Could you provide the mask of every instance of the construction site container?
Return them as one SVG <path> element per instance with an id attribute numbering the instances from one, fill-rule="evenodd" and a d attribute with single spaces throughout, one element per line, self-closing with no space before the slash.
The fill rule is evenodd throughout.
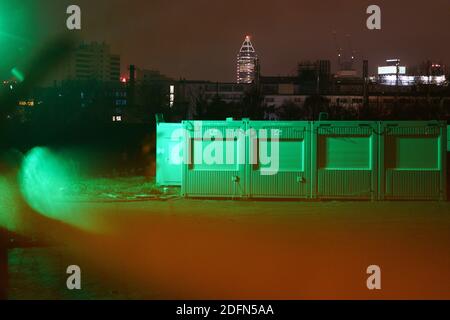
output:
<path id="1" fill-rule="evenodd" d="M 243 120 L 239 121 L 228 120 L 230 121 L 184 121 L 183 126 L 189 134 L 187 145 L 187 162 L 183 165 L 182 186 L 182 195 L 189 197 L 215 197 L 238 198 L 246 195 L 245 184 L 246 148 L 246 142 L 245 133 L 247 121 Z"/>
<path id="2" fill-rule="evenodd" d="M 162 185 L 181 185 L 182 194 L 187 197 L 230 198 L 260 198 L 402 200 L 446 200 L 447 182 L 448 133 L 446 123 L 435 121 L 396 121 L 382 122 L 360 121 L 321 121 L 317 122 L 295 121 L 255 121 L 230 119 L 226 121 L 185 121 L 181 123 L 159 123 L 157 129 L 157 184 Z"/>
<path id="3" fill-rule="evenodd" d="M 311 165 L 310 161 L 311 135 L 311 126 L 310 122 L 302 121 L 250 121 L 248 125 L 248 168 L 246 178 L 247 184 L 248 196 L 252 198 L 310 198 L 311 194 Z"/>
<path id="4" fill-rule="evenodd" d="M 448 125 L 447 128 L 447 152 L 450 152 L 450 125 Z"/>
<path id="5" fill-rule="evenodd" d="M 183 149 L 184 145 L 182 135 L 179 134 L 182 127 L 182 123 L 158 123 L 156 130 L 156 183 L 161 186 L 181 186 L 182 178 L 182 163 L 180 159 L 183 155 Z"/>
<path id="6" fill-rule="evenodd" d="M 323 199 L 376 199 L 377 189 L 377 136 L 378 122 L 336 121 L 315 122 L 313 126 L 311 159 L 312 165 L 312 197 Z"/>
<path id="7" fill-rule="evenodd" d="M 380 122 L 380 141 L 379 145 L 380 165 L 379 173 L 380 187 L 379 193 L 380 199 L 395 200 L 442 200 L 446 198 L 446 160 L 447 128 L 446 123 L 435 121 L 393 121 L 393 122 Z"/>

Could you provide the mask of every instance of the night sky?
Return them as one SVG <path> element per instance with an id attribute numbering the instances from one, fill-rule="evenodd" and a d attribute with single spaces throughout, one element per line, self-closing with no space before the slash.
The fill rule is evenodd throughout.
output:
<path id="1" fill-rule="evenodd" d="M 18 27 L 11 30 L 15 24 L 0 21 L 0 28 L 6 28 L 33 43 L 24 52 L 24 45 L 20 43 L 22 56 L 2 60 L 0 70 L 3 74 L 18 59 L 27 59 L 38 46 L 59 33 L 65 32 L 66 7 L 71 4 L 79 4 L 82 10 L 82 30 L 80 36 L 86 40 L 105 41 L 111 45 L 114 52 L 122 55 L 123 71 L 130 62 L 144 68 L 155 69 L 175 78 L 204 79 L 215 81 L 234 81 L 236 54 L 246 34 L 250 35 L 261 61 L 263 74 L 268 75 L 294 74 L 299 60 L 324 58 L 332 60 L 333 69 L 336 68 L 335 47 L 332 32 L 336 31 L 340 42 L 344 49 L 348 47 L 345 35 L 351 34 L 353 47 L 360 64 L 363 58 L 369 59 L 371 70 L 388 58 L 398 57 L 407 65 L 417 64 L 428 58 L 450 64 L 450 0 L 380 0 L 376 1 L 360 0 L 247 0 L 127 0 L 20 0 L 0 0 L 1 18 L 8 9 L 7 21 L 18 16 L 28 22 L 17 23 Z M 366 27 L 366 7 L 372 4 L 380 5 L 382 12 L 382 31 L 369 31 Z M 0 55 L 6 50 L 5 39 L 0 31 Z"/>

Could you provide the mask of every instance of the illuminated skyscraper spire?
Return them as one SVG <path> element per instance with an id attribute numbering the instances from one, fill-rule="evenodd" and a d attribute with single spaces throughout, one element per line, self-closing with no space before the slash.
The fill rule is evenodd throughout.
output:
<path id="1" fill-rule="evenodd" d="M 250 40 L 250 36 L 246 36 L 246 37 L 240 49 L 239 53 L 237 57 L 237 83 L 251 83 L 255 80 L 256 76 L 257 68 L 257 62 L 258 60 L 256 52 Z"/>

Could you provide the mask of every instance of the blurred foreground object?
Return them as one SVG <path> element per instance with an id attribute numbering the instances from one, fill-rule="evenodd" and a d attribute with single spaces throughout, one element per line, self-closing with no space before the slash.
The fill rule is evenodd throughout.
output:
<path id="1" fill-rule="evenodd" d="M 8 264 L 7 245 L 8 243 L 7 230 L 0 227 L 0 300 L 4 300 L 7 299 L 8 276 Z"/>
<path id="2" fill-rule="evenodd" d="M 29 60 L 29 67 L 23 72 L 15 68 L 13 70 L 16 76 L 20 75 L 20 82 L 15 87 L 11 85 L 10 89 L 0 93 L 0 128 L 2 128 L 10 113 L 14 111 L 19 97 L 26 95 L 46 77 L 46 75 L 50 74 L 56 66 L 68 56 L 74 47 L 75 42 L 73 38 L 63 35 L 51 40 L 39 54 Z M 0 224 L 0 299 L 7 299 L 8 270 L 8 231 Z M 0 212 L 0 214 L 11 214 L 12 207 L 4 207 Z M 0 171 L 1 178 L 6 172 Z"/>

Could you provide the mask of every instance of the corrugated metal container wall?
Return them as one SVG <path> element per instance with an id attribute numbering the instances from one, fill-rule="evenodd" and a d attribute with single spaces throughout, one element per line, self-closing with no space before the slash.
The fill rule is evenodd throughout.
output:
<path id="1" fill-rule="evenodd" d="M 310 146 L 310 138 L 311 126 L 310 122 L 292 121 L 250 121 L 248 125 L 248 168 L 246 177 L 248 194 L 252 198 L 310 198 L 311 190 Z"/>
<path id="2" fill-rule="evenodd" d="M 377 187 L 377 134 L 378 124 L 374 122 L 363 122 L 328 121 L 314 123 L 312 137 L 312 171 L 313 177 L 312 196 L 321 199 L 376 199 Z"/>
<path id="3" fill-rule="evenodd" d="M 446 123 L 435 121 L 426 122 L 403 121 L 399 122 L 380 122 L 381 139 L 379 144 L 380 156 L 380 199 L 407 200 L 442 200 L 446 198 Z"/>
<path id="4" fill-rule="evenodd" d="M 449 166 L 450 160 L 450 125 L 448 125 L 447 128 L 447 160 L 446 164 L 447 166 L 447 170 L 446 175 L 447 173 L 447 179 L 446 186 L 447 192 L 446 199 L 450 199 L 450 164 Z"/>
<path id="5" fill-rule="evenodd" d="M 450 152 L 450 125 L 448 125 L 447 128 L 447 152 Z"/>
<path id="6" fill-rule="evenodd" d="M 183 147 L 184 144 L 181 136 L 176 137 L 177 131 L 182 129 L 182 123 L 158 123 L 156 131 L 157 138 L 156 141 L 156 183 L 161 186 L 181 186 L 182 178 L 182 164 L 177 157 L 182 157 Z M 179 155 L 172 154 L 178 150 L 179 151 Z"/>
<path id="7" fill-rule="evenodd" d="M 182 195 L 190 197 L 221 197 L 232 198 L 246 196 L 245 185 L 245 166 L 246 144 L 245 132 L 246 128 L 246 121 L 184 121 L 183 125 L 189 134 L 187 149 L 188 163 L 183 165 L 182 186 Z"/>

